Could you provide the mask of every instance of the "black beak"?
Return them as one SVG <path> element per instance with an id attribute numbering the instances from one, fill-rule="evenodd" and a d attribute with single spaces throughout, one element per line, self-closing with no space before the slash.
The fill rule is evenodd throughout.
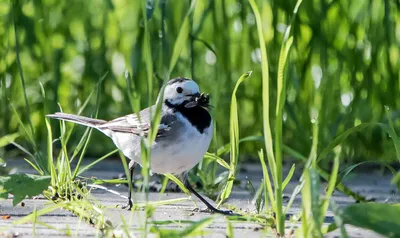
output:
<path id="1" fill-rule="evenodd" d="M 203 94 L 197 93 L 195 94 L 189 95 L 187 96 L 192 96 L 190 101 L 187 103 L 185 105 L 186 108 L 192 108 L 198 106 L 204 107 L 208 107 L 209 105 L 209 95 L 207 94 L 201 93 Z"/>

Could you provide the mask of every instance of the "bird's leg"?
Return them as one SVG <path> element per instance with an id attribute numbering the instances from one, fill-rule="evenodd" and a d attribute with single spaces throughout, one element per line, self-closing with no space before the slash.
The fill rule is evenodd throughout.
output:
<path id="1" fill-rule="evenodd" d="M 132 206 L 133 206 L 132 197 L 133 184 L 132 182 L 133 178 L 133 174 L 134 170 L 137 165 L 135 162 L 131 161 L 129 165 L 130 174 L 130 178 L 128 178 L 129 189 L 128 200 L 128 204 L 122 208 L 125 208 L 123 209 L 131 210 Z"/>
<path id="2" fill-rule="evenodd" d="M 191 185 L 188 179 L 188 175 L 184 176 L 184 184 L 186 188 L 203 202 L 212 213 L 217 213 L 225 215 L 239 215 L 234 213 L 230 210 L 222 210 L 218 209 L 213 206 L 208 202 L 198 193 L 197 193 Z"/>

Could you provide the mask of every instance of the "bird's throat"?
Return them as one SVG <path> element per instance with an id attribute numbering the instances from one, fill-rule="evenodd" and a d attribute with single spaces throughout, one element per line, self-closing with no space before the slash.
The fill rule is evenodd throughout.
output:
<path id="1" fill-rule="evenodd" d="M 174 105 L 169 102 L 166 99 L 165 103 L 168 107 L 176 111 L 181 113 L 200 133 L 204 133 L 205 129 L 209 128 L 211 124 L 212 120 L 211 116 L 208 111 L 204 108 L 200 106 L 196 106 L 191 108 L 187 108 L 183 105 Z"/>

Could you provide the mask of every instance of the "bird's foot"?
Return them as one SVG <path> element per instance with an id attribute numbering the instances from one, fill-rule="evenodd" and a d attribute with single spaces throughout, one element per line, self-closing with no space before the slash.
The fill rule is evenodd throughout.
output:
<path id="1" fill-rule="evenodd" d="M 215 213 L 224 215 L 229 216 L 241 216 L 240 214 L 236 213 L 231 210 L 221 210 L 213 207 L 209 207 L 203 210 L 200 211 L 202 212 L 211 213 Z"/>
<path id="2" fill-rule="evenodd" d="M 130 211 L 132 209 L 133 203 L 131 199 L 129 199 L 128 203 L 125 205 L 124 205 L 121 207 L 122 209 Z"/>

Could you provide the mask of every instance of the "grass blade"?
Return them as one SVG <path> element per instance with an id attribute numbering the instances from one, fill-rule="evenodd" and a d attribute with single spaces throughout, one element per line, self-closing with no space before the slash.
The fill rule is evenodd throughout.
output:
<path id="1" fill-rule="evenodd" d="M 34 163 L 29 160 L 25 158 L 24 159 L 25 161 L 32 166 L 35 170 L 39 172 L 39 174 L 43 176 L 44 174 Z"/>
<path id="2" fill-rule="evenodd" d="M 50 171 L 51 179 L 51 185 L 54 186 L 56 185 L 56 174 L 55 167 L 53 161 L 53 140 L 51 127 L 49 121 L 47 117 L 44 118 L 47 130 L 47 160 L 48 158 L 47 164 L 49 173 Z"/>
<path id="3" fill-rule="evenodd" d="M 230 120 L 230 143 L 231 147 L 230 154 L 230 168 L 227 182 L 221 194 L 219 203 L 218 204 L 218 208 L 230 195 L 233 187 L 233 183 L 235 179 L 236 169 L 238 160 L 239 150 L 239 134 L 238 117 L 237 104 L 236 93 L 239 86 L 243 81 L 251 75 L 251 72 L 247 72 L 240 77 L 235 86 L 232 95 L 231 103 Z"/>
<path id="4" fill-rule="evenodd" d="M 189 10 L 188 10 L 184 19 L 178 35 L 173 48 L 173 52 L 171 58 L 169 66 L 168 75 L 167 79 L 168 78 L 172 72 L 180 56 L 182 50 L 186 43 L 189 36 L 190 30 L 190 21 L 189 17 L 192 12 L 194 9 L 196 4 L 196 0 L 192 0 L 191 3 Z"/>
<path id="5" fill-rule="evenodd" d="M 22 66 L 20 58 L 19 36 L 18 34 L 17 19 L 17 10 L 15 9 L 21 9 L 21 6 L 17 6 L 20 4 L 19 3 L 18 1 L 14 1 L 12 4 L 12 12 L 13 22 L 15 41 L 16 61 L 17 61 L 18 69 L 20 76 L 21 83 L 23 91 L 24 99 L 25 103 L 26 115 L 30 129 L 31 135 L 34 135 L 34 130 L 33 125 L 31 119 L 30 107 L 28 102 L 28 98 L 27 98 L 25 81 L 23 73 Z"/>
<path id="6" fill-rule="evenodd" d="M 49 172 L 51 179 L 51 184 L 53 187 L 56 186 L 56 172 L 55 167 L 53 161 L 53 139 L 51 126 L 47 117 L 44 117 L 45 122 L 47 131 L 47 143 L 46 147 L 47 151 L 47 171 Z M 40 84 L 42 97 L 45 103 L 44 102 L 44 107 L 46 107 L 46 96 L 44 88 L 41 82 Z"/>
<path id="7" fill-rule="evenodd" d="M 396 132 L 392 119 L 390 112 L 390 108 L 386 106 L 385 105 L 385 109 L 386 113 L 389 123 L 388 129 L 386 129 L 387 132 L 391 137 L 393 141 L 396 153 L 397 158 L 400 162 L 400 140 Z"/>
<path id="8" fill-rule="evenodd" d="M 320 179 L 318 173 L 312 167 L 309 172 L 310 172 L 309 180 L 307 185 L 310 186 L 311 202 L 312 224 L 310 227 L 310 232 L 312 233 L 312 237 L 317 237 L 322 238 L 323 236 L 321 230 L 322 224 L 321 217 L 321 213 L 320 192 Z"/>
<path id="9" fill-rule="evenodd" d="M 329 202 L 336 186 L 340 162 L 340 159 L 341 147 L 338 147 L 335 152 L 336 152 L 336 157 L 335 155 L 333 167 L 331 174 L 326 191 L 325 197 L 321 207 L 321 216 L 320 221 L 322 225 L 323 222 L 326 214 L 328 210 L 329 204 Z"/>
<path id="10" fill-rule="evenodd" d="M 209 159 L 216 162 L 222 166 L 223 167 L 229 170 L 230 168 L 229 164 L 221 158 L 218 156 L 214 154 L 209 153 L 207 152 L 204 157 L 204 159 Z"/>
<path id="11" fill-rule="evenodd" d="M 129 169 L 126 159 L 122 152 L 118 150 L 121 161 L 123 165 L 124 171 L 127 178 L 129 188 L 129 192 L 132 192 L 133 190 L 132 178 L 133 179 L 130 175 L 129 170 Z M 130 195 L 132 195 L 131 193 Z M 132 197 L 133 199 L 133 196 Z"/>
<path id="12" fill-rule="evenodd" d="M 304 186 L 303 186 L 301 191 L 302 195 L 302 201 L 301 205 L 302 205 L 301 227 L 302 237 L 310 237 L 309 233 L 312 228 L 311 226 L 310 228 L 310 220 L 312 215 L 311 212 L 311 206 L 312 208 L 311 201 L 312 201 L 311 194 L 311 185 L 310 170 L 307 166 L 304 170 L 303 174 L 303 178 Z"/>
<path id="13" fill-rule="evenodd" d="M 183 183 L 175 176 L 171 174 L 165 174 L 166 177 L 177 184 L 179 187 L 186 195 L 191 196 L 191 194 L 189 190 L 187 190 Z"/>
<path id="14" fill-rule="evenodd" d="M 27 136 L 33 147 L 36 148 L 36 143 L 34 139 L 34 136 L 31 131 L 27 129 L 22 121 L 22 120 L 17 111 L 13 105 L 14 104 L 10 103 L 10 106 L 13 111 L 14 115 L 15 115 L 20 126 L 24 131 L 26 136 Z"/>
<path id="15" fill-rule="evenodd" d="M 0 147 L 3 147 L 15 141 L 15 139 L 19 137 L 19 133 L 12 133 L 14 134 L 10 134 L 0 137 Z"/>
<path id="16" fill-rule="evenodd" d="M 82 150 L 75 169 L 72 176 L 72 179 L 75 179 L 79 170 L 88 145 L 90 140 L 92 131 L 93 131 L 92 128 L 89 128 L 85 131 L 87 131 L 87 138 L 86 136 L 85 140 L 81 140 L 77 146 L 78 148 L 82 148 Z M 102 77 L 100 78 L 99 83 L 97 89 L 97 93 L 95 109 L 94 118 L 97 118 L 100 105 L 101 85 L 102 82 L 105 77 L 106 77 L 107 73 Z M 70 161 L 74 160 L 73 159 L 73 157 L 72 157 Z M 83 148 L 82 146 L 83 143 Z"/>
<path id="17" fill-rule="evenodd" d="M 284 40 L 279 57 L 277 84 L 277 99 L 275 129 L 275 177 L 274 182 L 275 188 L 275 195 L 277 211 L 276 211 L 278 223 L 277 227 L 279 234 L 284 235 L 284 224 L 285 218 L 283 214 L 283 205 L 282 196 L 283 192 L 282 175 L 282 151 L 283 141 L 282 136 L 283 120 L 283 116 L 284 106 L 286 99 L 286 81 L 284 75 L 286 63 L 289 51 L 293 42 L 293 38 L 289 37 L 288 41 Z"/>
<path id="18" fill-rule="evenodd" d="M 267 158 L 271 169 L 272 178 L 275 179 L 276 177 L 276 170 L 275 159 L 273 149 L 272 137 L 272 133 L 270 125 L 270 120 L 269 89 L 269 70 L 267 53 L 266 49 L 264 36 L 262 22 L 260 13 L 258 8 L 254 0 L 249 0 L 252 9 L 256 19 L 257 29 L 261 54 L 262 81 L 262 84 L 263 118 L 264 125 L 263 126 L 264 130 L 265 146 L 267 154 Z"/>
<path id="19" fill-rule="evenodd" d="M 290 181 L 295 171 L 295 164 L 293 164 L 287 176 L 283 182 L 282 186 L 282 190 L 284 190 L 287 185 Z"/>
<path id="20" fill-rule="evenodd" d="M 265 206 L 266 212 L 267 214 L 269 210 L 268 205 L 268 195 L 270 200 L 272 208 L 275 213 L 276 209 L 276 205 L 275 202 L 274 195 L 271 182 L 269 176 L 268 170 L 264 159 L 264 155 L 263 150 L 260 150 L 259 153 L 259 158 L 261 162 L 263 174 L 263 178 L 264 194 Z"/>

